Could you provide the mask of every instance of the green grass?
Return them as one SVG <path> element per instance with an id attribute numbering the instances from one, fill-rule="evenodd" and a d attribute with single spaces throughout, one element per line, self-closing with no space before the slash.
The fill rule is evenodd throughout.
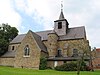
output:
<path id="1" fill-rule="evenodd" d="M 26 69 L 12 68 L 8 67 L 4 67 L 0 66 L 0 75 L 78 75 L 76 73 L 78 72 L 74 71 L 66 71 L 68 72 L 64 71 L 60 71 L 50 70 L 38 70 Z M 100 70 L 95 70 L 97 71 L 91 72 L 87 71 L 89 72 L 85 71 L 81 71 L 81 74 L 79 75 L 100 75 Z"/>

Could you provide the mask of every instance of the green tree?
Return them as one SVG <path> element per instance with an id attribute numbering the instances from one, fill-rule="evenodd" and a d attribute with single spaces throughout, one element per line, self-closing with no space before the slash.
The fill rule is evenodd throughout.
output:
<path id="1" fill-rule="evenodd" d="M 39 69 L 41 70 L 45 70 L 47 67 L 47 59 L 43 57 L 40 58 L 40 62 Z"/>
<path id="2" fill-rule="evenodd" d="M 11 25 L 5 24 L 4 23 L 0 25 L 0 56 L 5 53 L 8 49 L 9 42 L 12 40 L 18 35 L 18 30 L 14 27 L 9 26 Z"/>
<path id="3" fill-rule="evenodd" d="M 77 75 L 80 75 L 80 69 L 81 71 L 82 63 L 83 63 L 85 59 L 89 58 L 89 60 L 91 56 L 90 55 L 91 51 L 88 41 L 84 41 L 84 42 L 80 44 L 82 45 L 76 45 L 78 46 L 81 51 L 82 49 L 82 52 L 79 51 L 79 58 L 77 64 Z"/>

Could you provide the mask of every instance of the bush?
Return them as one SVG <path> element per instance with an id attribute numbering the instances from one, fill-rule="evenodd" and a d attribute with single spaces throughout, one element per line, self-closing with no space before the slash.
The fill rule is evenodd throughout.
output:
<path id="1" fill-rule="evenodd" d="M 71 63 L 66 63 L 62 65 L 58 66 L 55 67 L 55 70 L 60 71 L 77 71 L 77 63 L 73 62 L 69 62 Z M 82 71 L 86 71 L 87 69 L 86 63 L 84 61 L 83 63 L 82 61 L 80 70 Z"/>
<path id="2" fill-rule="evenodd" d="M 45 70 L 47 67 L 47 59 L 42 57 L 41 59 L 40 57 L 40 62 L 39 69 L 41 70 Z"/>
<path id="3" fill-rule="evenodd" d="M 77 63 L 72 62 L 70 63 L 66 63 L 62 65 L 58 66 L 55 67 L 55 70 L 62 71 L 76 71 L 77 69 Z"/>
<path id="4" fill-rule="evenodd" d="M 80 70 L 83 71 L 87 71 L 86 67 L 87 67 L 85 62 L 82 62 L 81 65 Z"/>

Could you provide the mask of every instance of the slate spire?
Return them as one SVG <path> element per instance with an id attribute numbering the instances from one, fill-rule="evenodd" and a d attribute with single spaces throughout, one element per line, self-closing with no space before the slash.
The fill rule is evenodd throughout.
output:
<path id="1" fill-rule="evenodd" d="M 59 20 L 65 19 L 64 16 L 63 11 L 61 11 L 59 18 Z"/>
<path id="2" fill-rule="evenodd" d="M 63 9 L 63 3 L 62 2 L 64 1 L 61 1 L 61 14 L 60 12 L 59 20 L 66 19 L 64 18 Z"/>

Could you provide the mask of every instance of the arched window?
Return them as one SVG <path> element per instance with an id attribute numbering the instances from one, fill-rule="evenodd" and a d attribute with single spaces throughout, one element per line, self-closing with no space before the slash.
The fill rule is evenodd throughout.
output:
<path id="1" fill-rule="evenodd" d="M 12 50 L 16 49 L 14 48 L 16 47 L 12 46 Z"/>
<path id="2" fill-rule="evenodd" d="M 29 56 L 30 48 L 29 50 L 29 45 L 26 45 L 24 49 L 24 54 L 25 56 Z"/>

